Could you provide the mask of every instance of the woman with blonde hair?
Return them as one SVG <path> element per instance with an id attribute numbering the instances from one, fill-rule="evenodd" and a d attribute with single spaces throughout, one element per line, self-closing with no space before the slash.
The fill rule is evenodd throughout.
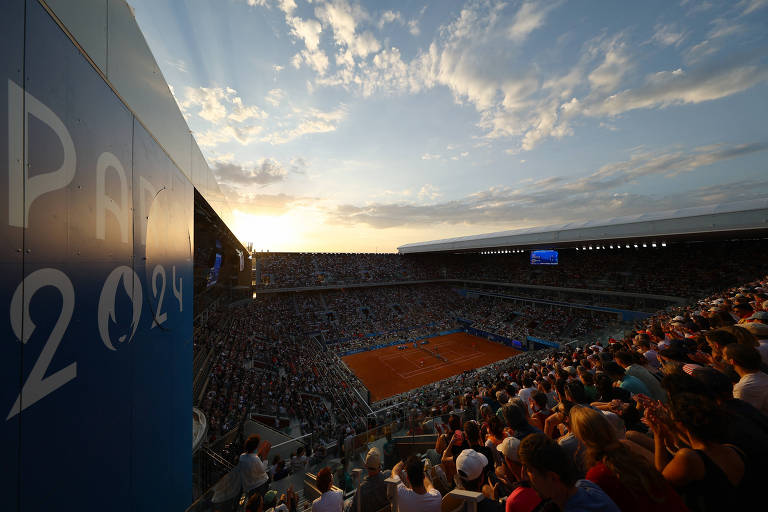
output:
<path id="1" fill-rule="evenodd" d="M 601 411 L 585 406 L 574 406 L 570 413 L 571 430 L 585 448 L 584 460 L 587 470 L 586 479 L 601 487 L 623 512 L 645 512 L 649 510 L 669 512 L 687 510 L 684 502 L 662 475 L 647 459 L 632 451 L 619 440 L 616 431 Z"/>

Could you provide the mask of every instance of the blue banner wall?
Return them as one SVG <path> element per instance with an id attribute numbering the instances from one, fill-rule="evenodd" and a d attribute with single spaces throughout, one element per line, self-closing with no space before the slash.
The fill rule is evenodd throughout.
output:
<path id="1" fill-rule="evenodd" d="M 632 322 L 647 318 L 651 314 L 645 312 L 626 310 L 603 306 L 595 306 L 568 302 L 540 299 L 535 299 L 500 293 L 489 292 L 474 290 L 465 290 L 465 293 L 503 298 L 516 300 L 533 302 L 560 306 L 567 307 L 575 307 L 590 310 L 604 312 L 615 313 L 621 316 L 622 321 L 627 322 Z M 471 321 L 459 319 L 459 321 L 471 323 Z"/>
<path id="2" fill-rule="evenodd" d="M 552 341 L 534 337 L 532 336 L 526 336 L 527 341 L 534 343 L 537 343 L 548 347 L 559 348 L 560 344 Z"/>
<path id="3" fill-rule="evenodd" d="M 9 223 L 11 217 L 23 216 L 23 204 L 19 202 L 10 205 L 8 199 L 10 193 L 17 194 L 8 179 L 11 172 L 18 174 L 23 172 L 23 138 L 20 129 L 9 130 L 9 117 L 12 111 L 16 118 L 23 109 L 23 99 L 13 87 L 23 83 L 24 3 L 18 1 L 2 3 L 2 15 L 0 19 L 0 43 L 3 49 L 0 53 L 0 68 L 4 78 L 0 86 L 0 166 L 8 168 L 0 182 L 0 221 L 0 340 L 2 344 L 0 362 L 0 421 L 4 422 L 0 430 L 0 465 L 3 475 L 0 479 L 0 493 L 3 497 L 3 508 L 13 511 L 19 510 L 18 499 L 21 421 L 8 421 L 7 416 L 21 392 L 22 344 L 14 331 L 21 331 L 18 313 L 14 314 L 15 330 L 9 315 L 16 290 L 23 278 L 23 231 Z"/>
<path id="4" fill-rule="evenodd" d="M 525 349 L 520 341 L 511 339 L 500 335 L 482 330 L 470 326 L 466 326 L 466 332 L 469 334 L 487 339 L 494 342 L 501 343 L 507 346 L 513 347 L 519 350 L 525 350 Z"/>
<path id="5" fill-rule="evenodd" d="M 0 213 L 3 235 L 0 245 L 0 330 L 3 342 L 0 363 L 0 426 L 3 510 L 32 511 L 75 507 L 85 510 L 183 510 L 191 501 L 191 428 L 193 187 L 38 2 L 5 0 L 0 21 L 0 37 L 4 48 L 0 62 L 5 75 L 0 91 L 0 161 L 9 163 L 0 186 Z"/>
<path id="6" fill-rule="evenodd" d="M 444 331 L 434 334 L 432 334 L 411 339 L 402 339 L 373 346 L 350 350 L 342 353 L 341 355 L 345 356 L 378 349 L 400 344 L 406 344 L 410 342 L 422 340 L 423 339 L 446 335 L 460 332 L 464 332 L 464 329 L 453 329 L 451 330 Z"/>

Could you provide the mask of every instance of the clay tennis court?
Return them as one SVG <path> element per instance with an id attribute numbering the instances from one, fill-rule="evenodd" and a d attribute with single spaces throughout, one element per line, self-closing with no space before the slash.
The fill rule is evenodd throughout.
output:
<path id="1" fill-rule="evenodd" d="M 519 353 L 518 350 L 465 333 L 456 333 L 430 338 L 426 348 L 433 351 L 437 347 L 445 362 L 422 350 L 413 348 L 411 343 L 406 350 L 397 350 L 397 346 L 392 346 L 342 357 L 342 359 L 370 391 L 372 401 L 377 401 L 450 376 L 455 375 L 467 370 L 483 366 Z"/>

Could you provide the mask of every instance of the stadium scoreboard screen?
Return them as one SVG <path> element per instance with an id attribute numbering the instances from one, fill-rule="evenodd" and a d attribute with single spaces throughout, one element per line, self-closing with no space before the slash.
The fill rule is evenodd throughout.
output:
<path id="1" fill-rule="evenodd" d="M 530 252 L 530 261 L 531 265 L 558 265 L 558 252 L 554 250 L 535 250 Z"/>

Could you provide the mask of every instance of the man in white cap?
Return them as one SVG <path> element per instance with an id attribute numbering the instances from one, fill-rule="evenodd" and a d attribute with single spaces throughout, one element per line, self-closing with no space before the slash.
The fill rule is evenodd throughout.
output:
<path id="1" fill-rule="evenodd" d="M 488 463 L 487 458 L 482 454 L 472 449 L 465 449 L 460 453 L 456 459 L 456 466 L 461 488 L 468 491 L 482 492 L 483 485 L 486 477 L 485 469 Z M 504 508 L 498 501 L 491 499 L 484 499 L 477 504 L 477 512 L 501 512 Z"/>
<path id="2" fill-rule="evenodd" d="M 377 449 L 373 446 L 368 452 L 365 458 L 365 465 L 367 473 L 353 499 L 352 503 L 351 512 L 377 511 L 388 505 L 386 477 L 381 470 L 381 455 Z"/>
<path id="3" fill-rule="evenodd" d="M 515 437 L 506 437 L 504 441 L 497 446 L 497 450 L 501 453 L 503 461 L 503 465 L 496 467 L 496 475 L 501 481 L 503 485 L 509 489 L 513 489 L 522 478 L 522 466 L 517 455 L 517 450 L 521 441 Z"/>
<path id="4" fill-rule="evenodd" d="M 502 482 L 510 491 L 509 495 L 506 499 L 506 510 L 533 510 L 542 501 L 537 492 L 531 488 L 523 473 L 523 468 L 518 455 L 518 449 L 520 444 L 520 440 L 514 437 L 507 437 L 502 443 L 497 446 L 497 450 L 502 453 L 504 465 L 497 468 L 497 475 Z"/>

